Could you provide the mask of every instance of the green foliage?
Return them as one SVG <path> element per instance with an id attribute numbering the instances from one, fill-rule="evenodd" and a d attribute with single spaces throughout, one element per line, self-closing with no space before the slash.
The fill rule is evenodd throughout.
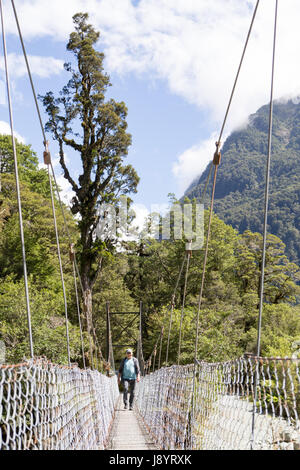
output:
<path id="1" fill-rule="evenodd" d="M 225 142 L 222 151 L 222 161 L 219 167 L 214 209 L 220 218 L 237 229 L 242 233 L 246 230 L 262 233 L 264 202 L 264 190 L 266 165 L 268 121 L 268 106 L 262 106 L 250 119 L 246 128 L 233 132 Z M 300 205 L 299 194 L 300 182 L 298 168 L 300 164 L 300 142 L 299 138 L 300 118 L 300 105 L 290 101 L 286 103 L 274 102 L 274 120 L 273 125 L 271 179 L 268 224 L 269 232 L 279 237 L 286 246 L 286 254 L 289 259 L 299 264 L 300 256 Z M 208 172 L 208 167 L 198 181 L 194 181 L 185 194 L 190 198 L 196 197 L 199 201 L 204 187 Z"/>
<path id="2" fill-rule="evenodd" d="M 244 351 L 256 353 L 256 346 L 260 278 L 262 243 L 262 235 L 248 231 L 241 235 L 214 215 L 212 222 L 211 234 L 201 312 L 198 357 L 212 361 L 222 361 L 241 355 Z M 165 358 L 166 344 L 170 313 L 170 302 L 184 255 L 186 245 L 182 240 L 174 241 L 161 241 L 149 240 L 144 244 L 131 244 L 131 253 L 128 258 L 130 269 L 125 277 L 126 283 L 136 300 L 140 299 L 144 301 L 148 315 L 144 335 L 144 344 L 146 355 L 151 353 L 163 325 L 164 335 L 162 358 Z M 285 344 L 287 355 L 292 353 L 291 345 L 300 335 L 300 324 L 296 320 L 299 310 L 296 305 L 299 294 L 298 284 L 300 273 L 299 266 L 289 261 L 285 254 L 285 246 L 279 238 L 269 234 L 267 242 L 266 267 L 265 272 L 263 327 L 262 340 L 262 354 L 281 350 Z M 203 250 L 195 250 L 191 256 L 183 328 L 181 363 L 193 362 L 196 320 L 198 305 L 199 288 L 201 283 L 203 260 Z M 169 358 L 170 364 L 177 361 L 179 330 L 184 281 L 184 270 L 176 293 L 175 302 L 176 306 L 172 326 Z M 205 211 L 205 230 L 208 222 L 208 213 Z"/>
<path id="3" fill-rule="evenodd" d="M 38 168 L 38 159 L 36 154 L 32 149 L 30 145 L 26 145 L 19 142 L 16 138 L 15 140 L 17 156 L 19 177 L 21 181 L 25 181 L 33 191 L 45 195 L 49 195 L 49 191 L 48 176 L 46 170 Z M 7 135 L 0 135 L 0 185 L 1 191 L 3 190 L 2 175 L 13 175 L 15 171 L 14 168 L 14 161 L 11 137 Z"/>
<path id="4" fill-rule="evenodd" d="M 124 279 L 129 270 L 126 254 L 119 253 L 119 254 L 106 260 L 101 275 L 95 284 L 93 291 L 93 302 L 94 322 L 99 343 L 106 347 L 106 303 L 109 302 L 109 307 L 111 312 L 139 312 L 139 302 L 133 299 L 130 291 L 125 284 Z M 111 332 L 113 344 L 126 344 L 136 346 L 139 332 L 139 319 L 135 320 L 126 330 L 122 332 L 123 328 L 132 321 L 131 315 L 125 316 L 115 315 L 111 315 Z M 124 348 L 114 348 L 115 362 L 117 366 L 124 354 Z"/>
<path id="5" fill-rule="evenodd" d="M 127 109 L 124 102 L 117 102 L 112 99 L 105 101 L 105 95 L 110 84 L 109 77 L 103 70 L 104 54 L 97 51 L 95 47 L 100 35 L 88 22 L 88 13 L 77 13 L 73 18 L 75 29 L 70 35 L 67 50 L 73 54 L 76 61 L 65 64 L 65 69 L 71 76 L 69 81 L 63 88 L 58 98 L 51 91 L 41 98 L 49 118 L 46 128 L 58 143 L 60 160 L 64 176 L 70 184 L 75 194 L 71 209 L 73 214 L 79 214 L 80 241 L 81 263 L 80 268 L 85 291 L 90 293 L 96 281 L 106 248 L 112 250 L 108 239 L 105 244 L 95 242 L 95 231 L 100 219 L 97 210 L 100 204 L 107 203 L 115 204 L 121 195 L 135 192 L 139 179 L 132 166 L 122 164 L 131 143 L 131 136 L 127 132 Z M 66 146 L 79 153 L 82 165 L 82 172 L 76 182 L 66 165 L 65 152 Z M 88 310 L 90 309 L 91 299 L 86 301 Z M 81 132 L 74 131 L 80 127 Z"/>
<path id="6" fill-rule="evenodd" d="M 65 364 L 68 362 L 66 343 L 65 324 L 64 317 L 62 316 L 63 308 L 63 299 L 61 291 L 54 290 L 53 287 L 41 289 L 36 287 L 34 283 L 30 283 L 30 292 L 33 336 L 35 356 L 45 356 L 55 362 Z M 6 348 L 6 362 L 15 363 L 29 357 L 29 345 L 24 287 L 23 281 L 16 282 L 9 278 L 0 279 L 0 296 L 1 300 L 0 317 L 0 338 L 5 342 Z M 71 355 L 72 361 L 80 361 L 81 357 L 81 350 L 79 329 L 74 325 L 69 324 L 70 332 Z"/>
<path id="7" fill-rule="evenodd" d="M 138 178 L 132 167 L 122 165 L 131 139 L 126 130 L 127 111 L 124 104 L 105 100 L 105 93 L 110 85 L 108 76 L 103 72 L 103 54 L 93 48 L 100 35 L 87 22 L 87 14 L 77 14 L 74 18 L 75 29 L 66 48 L 74 54 L 76 64 L 65 64 L 72 77 L 57 99 L 50 91 L 43 99 L 49 118 L 47 126 L 59 144 L 61 166 L 75 193 L 71 211 L 79 216 L 79 223 L 66 208 L 66 215 L 72 238 L 76 242 L 80 253 L 83 290 L 81 305 L 93 320 L 95 336 L 105 353 L 106 333 L 106 302 L 110 303 L 110 311 L 137 311 L 142 300 L 145 314 L 143 328 L 144 354 L 146 358 L 150 355 L 164 326 L 162 364 L 165 360 L 170 314 L 170 303 L 186 249 L 187 234 L 183 231 L 182 239 L 153 239 L 124 243 L 121 252 L 109 240 L 95 239 L 94 232 L 98 221 L 97 208 L 103 202 L 116 203 L 120 195 L 135 191 Z M 256 352 L 258 310 L 260 283 L 262 240 L 261 232 L 264 171 L 262 159 L 266 151 L 267 111 L 265 107 L 252 116 L 248 128 L 233 133 L 225 143 L 216 199 L 216 211 L 220 216 L 213 215 L 202 303 L 200 314 L 198 358 L 213 362 L 231 359 L 247 352 Z M 300 154 L 300 143 L 297 131 L 300 121 L 300 106 L 290 103 L 275 105 L 272 182 L 269 224 L 272 232 L 267 239 L 261 350 L 262 355 L 291 356 L 300 340 L 299 290 L 300 268 L 294 261 L 299 257 L 299 223 L 298 179 L 294 167 Z M 38 161 L 31 147 L 16 142 L 19 161 L 26 251 L 29 277 L 35 355 L 44 355 L 59 363 L 67 363 L 64 309 L 58 266 L 47 173 L 38 168 Z M 18 216 L 11 144 L 8 136 L 0 136 L 0 182 L 0 337 L 6 344 L 8 362 L 18 362 L 29 355 L 28 337 Z M 190 262 L 182 332 L 181 363 L 193 363 L 199 291 L 201 282 L 204 251 L 194 250 Z M 57 217 L 68 302 L 71 360 L 81 363 L 81 350 L 71 264 L 68 255 L 68 240 L 64 232 L 62 215 L 57 210 Z M 184 288 L 184 267 L 175 296 L 169 355 L 169 363 L 177 363 L 179 332 Z M 112 342 L 134 343 L 138 336 L 138 324 L 133 322 L 124 333 L 125 318 L 119 317 L 121 324 L 112 319 Z M 79 152 L 82 163 L 82 173 L 76 183 L 72 178 L 64 160 L 65 145 Z M 193 184 L 188 193 L 190 197 L 199 197 L 207 173 L 207 169 L 198 184 Z M 170 193 L 170 203 L 180 206 L 180 202 Z M 204 225 L 206 234 L 209 213 L 205 210 Z M 115 351 L 116 362 L 120 361 L 123 351 Z M 88 334 L 85 334 L 85 353 L 89 350 Z M 82 134 L 74 131 L 81 124 Z M 90 301 L 93 290 L 93 315 Z M 195 219 L 195 207 L 190 218 Z M 85 318 L 82 325 L 88 330 Z M 175 227 L 174 216 L 170 226 Z"/>
<path id="8" fill-rule="evenodd" d="M 29 272 L 36 278 L 38 276 L 44 280 L 53 273 L 55 267 L 53 255 L 54 244 L 53 223 L 50 204 L 49 200 L 44 199 L 41 195 L 30 190 L 30 184 L 24 183 L 21 186 L 23 206 L 24 228 L 24 236 L 26 241 L 27 259 Z M 16 199 L 14 178 L 10 175 L 5 175 L 2 179 L 2 191 L 0 198 L 6 211 L 5 223 L 0 241 L 0 271 L 3 276 L 13 275 L 19 278 L 23 275 L 23 266 L 19 225 L 19 218 Z"/>
<path id="9" fill-rule="evenodd" d="M 117 203 L 121 195 L 135 192 L 139 178 L 131 165 L 124 165 L 123 161 L 127 154 L 131 138 L 127 131 L 127 109 L 125 103 L 111 99 L 105 100 L 105 95 L 110 84 L 109 78 L 103 70 L 104 55 L 94 49 L 100 35 L 88 22 L 88 14 L 79 13 L 74 16 L 75 31 L 71 33 L 66 49 L 73 54 L 74 61 L 64 65 L 71 78 L 57 98 L 50 91 L 42 99 L 49 117 L 46 128 L 58 143 L 60 162 L 65 177 L 70 183 L 75 194 L 71 209 L 72 213 L 78 215 L 76 222 L 67 209 L 65 210 L 72 239 L 77 243 L 83 290 L 82 309 L 87 313 L 82 325 L 90 330 L 92 315 L 92 289 L 95 288 L 96 310 L 94 317 L 96 325 L 96 333 L 102 341 L 103 331 L 102 318 L 105 299 L 111 300 L 111 293 L 126 309 L 135 304 L 124 285 L 123 295 L 117 296 L 118 289 L 122 286 L 122 277 L 117 272 L 120 266 L 114 267 L 113 255 L 116 251 L 110 240 L 97 239 L 94 234 L 99 221 L 98 207 L 103 203 Z M 61 287 L 57 262 L 56 244 L 49 198 L 49 187 L 47 171 L 38 169 L 38 159 L 30 147 L 16 142 L 21 186 L 25 241 L 28 272 L 35 290 L 42 296 L 51 288 L 58 297 Z M 12 282 L 12 288 L 22 284 L 23 269 L 19 233 L 11 142 L 8 136 L 0 137 L 1 162 L 0 167 L 1 186 L 0 195 L 0 280 Z M 45 310 L 40 303 L 36 313 L 36 350 L 64 360 L 59 354 L 62 349 L 63 325 L 52 328 Z M 77 346 L 77 337 L 74 332 L 78 323 L 71 267 L 68 256 L 68 240 L 63 230 L 62 214 L 57 210 L 57 219 L 68 300 L 71 339 Z M 12 322 L 11 334 L 16 329 L 15 343 L 20 348 L 9 347 L 11 360 L 18 360 L 26 352 L 27 332 Z M 82 164 L 82 171 L 76 182 L 65 164 L 65 147 L 79 153 Z M 63 319 L 64 307 L 60 301 L 54 301 L 58 318 Z M 4 319 L 10 315 L 0 304 L 0 313 Z M 9 342 L 6 332 L 9 323 L 5 323 L 5 329 L 2 333 L 5 341 Z M 20 302 L 20 308 L 24 314 L 25 308 L 23 295 Z M 71 359 L 76 360 L 78 353 L 74 350 Z M 107 271 L 99 277 L 104 266 Z"/>
<path id="10" fill-rule="evenodd" d="M 27 174 L 25 179 L 21 180 L 22 210 L 24 232 L 28 269 L 29 274 L 33 276 L 35 282 L 46 282 L 49 276 L 53 275 L 57 267 L 57 252 L 52 210 L 50 198 L 50 194 L 47 196 L 33 190 L 30 179 L 27 183 L 26 179 L 30 177 Z M 13 276 L 19 279 L 23 274 L 23 266 L 19 225 L 19 217 L 16 196 L 15 184 L 13 175 L 7 174 L 2 174 L 2 190 L 0 194 L 0 209 L 3 216 L 1 230 L 1 216 L 0 219 L 0 228 L 1 232 L 0 245 L 0 272 L 3 277 L 8 275 Z M 57 221 L 59 228 L 63 257 L 66 258 L 68 251 L 68 244 L 67 239 L 62 229 L 63 223 L 63 219 L 57 205 Z M 76 226 L 66 209 L 66 217 L 72 233 L 76 235 Z M 34 180 L 35 173 L 32 169 L 31 174 Z"/>
<path id="11" fill-rule="evenodd" d="M 30 146 L 25 146 L 16 141 L 18 157 L 24 233 L 27 267 L 30 280 L 30 297 L 35 354 L 44 355 L 61 363 L 67 363 L 66 348 L 64 307 L 58 263 L 56 242 L 50 196 L 48 174 L 38 168 L 38 161 Z M 6 343 L 7 361 L 15 362 L 29 356 L 27 321 L 23 275 L 23 263 L 20 238 L 19 216 L 17 203 L 11 140 L 6 136 L 0 136 L 0 151 L 2 158 L 0 205 L 0 337 Z M 72 361 L 81 361 L 77 312 L 74 303 L 72 268 L 69 262 L 67 238 L 63 232 L 63 218 L 55 201 L 62 259 L 69 303 L 70 335 Z M 66 217 L 70 231 L 75 240 L 77 236 L 76 224 L 66 207 L 65 210 Z"/>
<path id="12" fill-rule="evenodd" d="M 262 336 L 262 351 L 264 355 L 284 357 L 290 357 L 294 351 L 293 350 L 293 344 L 300 339 L 300 307 L 298 306 L 294 307 L 284 303 L 276 305 L 264 305 L 262 324 L 263 335 Z M 253 324 L 243 335 L 241 339 L 241 343 L 247 351 L 251 351 L 255 350 L 257 331 Z"/>

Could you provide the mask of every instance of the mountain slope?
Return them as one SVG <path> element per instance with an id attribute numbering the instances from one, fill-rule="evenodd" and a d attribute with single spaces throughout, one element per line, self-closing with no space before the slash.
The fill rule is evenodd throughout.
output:
<path id="1" fill-rule="evenodd" d="M 227 138 L 222 150 L 222 159 L 218 174 L 214 209 L 220 218 L 243 233 L 246 229 L 262 232 L 266 165 L 268 137 L 268 118 L 269 106 L 262 106 L 255 114 L 250 116 L 249 123 L 246 128 L 234 132 Z M 272 159 L 270 177 L 270 196 L 268 226 L 268 230 L 282 239 L 286 245 L 286 252 L 290 259 L 300 263 L 300 103 L 289 101 L 284 103 L 274 102 L 273 134 L 272 139 Z M 199 179 L 194 181 L 186 192 L 185 196 L 200 199 L 208 173 L 209 166 Z M 210 195 L 211 182 L 206 194 Z"/>

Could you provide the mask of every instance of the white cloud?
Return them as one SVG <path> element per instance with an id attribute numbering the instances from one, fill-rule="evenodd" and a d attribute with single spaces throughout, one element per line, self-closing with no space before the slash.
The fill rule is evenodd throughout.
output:
<path id="1" fill-rule="evenodd" d="M 146 206 L 143 204 L 137 203 L 133 203 L 131 207 L 131 208 L 134 212 L 136 217 L 135 218 L 132 224 L 138 227 L 142 230 L 149 214 L 150 213 Z"/>
<path id="2" fill-rule="evenodd" d="M 179 189 L 182 194 L 185 190 L 192 181 L 203 172 L 208 164 L 212 159 L 216 148 L 215 143 L 218 137 L 217 133 L 213 133 L 209 139 L 203 141 L 199 144 L 191 147 L 181 154 L 173 166 L 172 171 L 179 184 Z"/>
<path id="3" fill-rule="evenodd" d="M 205 112 L 211 129 L 218 129 L 223 118 L 256 0 L 141 0 L 135 3 L 128 0 L 53 0 L 18 0 L 17 5 L 25 39 L 47 36 L 65 42 L 72 27 L 72 15 L 79 11 L 88 11 L 93 24 L 101 30 L 108 70 L 121 74 L 133 73 L 148 79 L 157 79 L 165 81 L 172 93 L 179 95 Z M 269 99 L 271 59 L 275 2 L 267 1 L 260 2 L 255 23 L 226 129 L 230 131 Z M 300 94 L 300 29 L 298 24 L 300 15 L 300 0 L 286 0 L 279 3 L 277 55 L 274 97 Z M 182 188 L 188 181 L 188 174 L 196 173 L 198 167 L 197 148 L 205 148 L 206 143 L 199 142 L 181 155 L 173 168 Z M 11 12 L 7 22 L 7 31 L 16 33 Z M 185 163 L 191 167 L 183 171 Z"/>
<path id="4" fill-rule="evenodd" d="M 63 68 L 63 61 L 52 57 L 36 56 L 28 55 L 28 59 L 30 66 L 32 74 L 37 76 L 41 78 L 47 78 L 52 75 L 56 75 L 62 72 Z M 27 75 L 27 70 L 23 55 L 18 55 L 14 53 L 10 53 L 8 56 L 8 62 L 10 74 L 14 80 L 21 77 Z M 0 70 L 5 71 L 4 60 L 3 55 L 0 58 Z"/>
<path id="5" fill-rule="evenodd" d="M 52 57 L 38 56 L 28 55 L 28 59 L 32 74 L 41 78 L 48 78 L 54 75 L 57 75 L 61 73 L 63 69 L 63 61 Z M 23 95 L 19 90 L 17 84 L 17 79 L 27 75 L 27 70 L 23 55 L 19 55 L 11 52 L 8 56 L 9 74 L 11 83 L 10 84 L 13 91 L 14 99 L 20 103 L 23 103 Z M 0 78 L 0 105 L 7 105 L 6 93 L 5 66 L 4 61 L 4 57 L 0 55 L 0 70 L 3 78 Z"/>
<path id="6" fill-rule="evenodd" d="M 75 194 L 69 182 L 64 177 L 61 173 L 61 167 L 59 161 L 59 157 L 57 154 L 52 160 L 52 164 L 54 171 L 57 183 L 60 189 L 60 196 L 62 200 L 66 205 L 70 206 L 72 198 L 76 195 Z M 43 163 L 39 163 L 39 168 L 41 169 L 45 169 L 48 167 Z M 65 154 L 65 160 L 66 164 L 70 164 L 70 160 L 67 154 Z M 59 176 L 58 172 L 60 172 Z"/>
<path id="7" fill-rule="evenodd" d="M 62 200 L 65 204 L 69 206 L 71 205 L 71 201 L 75 195 L 69 183 L 64 177 L 65 176 L 61 175 L 58 177 L 56 176 L 57 183 L 60 189 L 60 196 Z"/>
<path id="8" fill-rule="evenodd" d="M 212 118 L 218 122 L 222 119 L 238 64 L 256 0 L 243 1 L 239 0 L 150 0 L 141 0 L 134 6 L 131 0 L 114 0 L 113 5 L 111 0 L 69 0 L 49 2 L 45 0 L 19 0 L 18 7 L 21 25 L 26 39 L 30 39 L 42 36 L 48 36 L 64 42 L 72 29 L 72 15 L 78 11 L 88 11 L 93 24 L 101 30 L 105 48 L 108 68 L 121 74 L 132 72 L 162 79 L 168 83 L 170 90 L 202 108 L 209 111 Z M 268 99 L 271 58 L 272 32 L 274 13 L 274 2 L 266 1 L 260 3 L 254 28 L 237 92 L 232 119 L 232 124 L 239 121 L 247 113 Z M 277 58 L 276 73 L 276 97 L 291 92 L 295 94 L 300 92 L 299 72 L 300 32 L 298 25 L 300 14 L 300 2 L 296 0 L 286 0 L 279 5 Z M 17 32 L 11 16 L 7 30 Z"/>
<path id="9" fill-rule="evenodd" d="M 223 114 L 249 25 L 255 0 L 244 1 L 238 0 L 150 0 L 140 0 L 135 7 L 130 0 L 114 0 L 113 8 L 111 0 L 69 0 L 49 2 L 45 0 L 20 0 L 17 5 L 24 36 L 30 39 L 40 36 L 50 36 L 57 40 L 65 41 L 72 28 L 72 15 L 78 11 L 89 11 L 92 23 L 102 31 L 106 50 L 107 62 L 110 69 L 122 73 L 130 72 L 143 73 L 150 73 L 159 78 L 167 81 L 171 90 L 198 105 L 210 109 L 214 118 L 220 119 Z M 248 101 L 259 101 L 268 97 L 268 72 L 270 68 L 274 2 L 260 2 L 256 21 L 246 58 L 245 70 L 242 74 L 240 87 L 248 96 Z M 298 59 L 300 48 L 298 21 L 300 14 L 300 2 L 296 0 L 286 0 L 279 5 L 277 80 L 277 95 L 300 91 L 298 76 L 300 67 Z M 10 15 L 8 29 L 11 33 L 17 31 Z"/>
<path id="10" fill-rule="evenodd" d="M 16 7 L 22 32 L 25 39 L 31 39 L 39 37 L 49 36 L 59 40 L 65 40 L 72 27 L 72 16 L 76 11 L 85 10 L 84 3 L 88 4 L 89 2 L 70 0 L 53 0 L 50 2 L 46 0 L 21 0 L 15 2 Z M 9 8 L 5 8 L 6 28 L 7 33 L 12 33 L 17 34 L 17 30 L 12 10 L 9 4 Z"/>
<path id="11" fill-rule="evenodd" d="M 0 121 L 0 134 L 9 135 L 11 135 L 11 130 L 10 126 L 7 122 L 3 121 Z M 17 139 L 20 143 L 25 143 L 25 138 L 21 136 L 18 132 L 14 131 L 14 134 Z"/>
<path id="12" fill-rule="evenodd" d="M 4 81 L 0 79 L 0 105 L 6 105 L 6 88 L 5 83 Z"/>

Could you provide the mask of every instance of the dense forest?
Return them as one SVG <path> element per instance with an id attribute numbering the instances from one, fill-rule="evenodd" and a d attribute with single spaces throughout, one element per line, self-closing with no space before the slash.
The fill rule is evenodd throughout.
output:
<path id="1" fill-rule="evenodd" d="M 247 231 L 241 234 L 215 216 L 213 221 L 200 330 L 199 357 L 212 361 L 228 359 L 255 350 L 258 307 L 258 295 L 262 238 L 260 234 Z M 167 332 L 169 321 L 169 305 L 185 251 L 185 240 L 168 240 L 160 241 L 148 239 L 144 241 L 126 242 L 122 250 L 113 249 L 104 262 L 102 272 L 95 285 L 93 295 L 93 317 L 98 340 L 105 350 L 106 322 L 105 304 L 109 300 L 112 310 L 138 311 L 139 302 L 144 301 L 145 323 L 143 327 L 145 357 L 150 354 L 164 324 Z M 32 307 L 35 354 L 50 357 L 54 361 L 66 363 L 66 353 L 63 299 L 61 288 L 46 171 L 39 169 L 37 157 L 29 146 L 18 143 L 25 235 Z M 12 153 L 9 136 L 2 136 L 0 140 L 1 150 L 7 164 L 2 165 L 0 203 L 1 236 L 0 241 L 0 337 L 6 344 L 8 361 L 18 361 L 28 355 L 28 341 L 21 254 L 15 186 L 11 168 Z M 265 303 L 263 320 L 262 353 L 268 355 L 289 355 L 297 350 L 300 337 L 300 308 L 297 304 L 300 292 L 298 284 L 300 277 L 300 268 L 286 258 L 284 243 L 277 237 L 269 234 L 266 270 Z M 203 257 L 203 250 L 192 253 L 183 328 L 183 337 L 181 361 L 187 363 L 193 360 L 193 347 L 195 336 L 195 320 Z M 80 340 L 71 265 L 68 254 L 68 243 L 57 203 L 58 221 L 68 297 L 72 361 L 81 363 Z M 182 275 L 176 295 L 176 305 L 170 344 L 170 362 L 176 362 L 184 278 Z M 68 209 L 67 216 L 74 240 L 79 240 L 78 222 Z M 85 346 L 87 361 L 89 352 L 87 333 L 85 331 Z M 113 339 L 120 334 L 116 325 L 112 330 Z M 165 357 L 166 341 L 164 337 L 162 358 Z M 82 321 L 86 328 L 85 317 Z M 132 328 L 132 334 L 138 333 Z"/>
<path id="2" fill-rule="evenodd" d="M 186 247 L 186 240 L 157 240 L 148 238 L 118 243 L 114 240 L 96 237 L 97 209 L 103 201 L 118 204 L 120 196 L 136 192 L 138 177 L 131 165 L 123 165 L 132 138 L 126 131 L 126 105 L 112 100 L 105 102 L 105 92 L 110 83 L 103 69 L 103 55 L 93 48 L 100 35 L 87 23 L 87 14 L 78 14 L 74 16 L 75 29 L 66 48 L 76 57 L 73 64 L 65 64 L 72 77 L 58 99 L 50 92 L 41 99 L 50 118 L 46 127 L 58 144 L 62 172 L 76 193 L 70 208 L 64 207 L 70 234 L 75 245 L 83 286 L 79 292 L 81 316 L 84 332 L 84 350 L 87 364 L 91 365 L 89 341 L 92 336 L 93 357 L 99 356 L 98 343 L 105 357 L 106 333 L 106 302 L 110 302 L 111 311 L 138 311 L 141 300 L 144 308 L 143 336 L 144 358 L 150 355 L 163 327 L 162 364 L 166 355 L 166 340 L 170 315 L 170 303 Z M 247 129 L 235 133 L 225 142 L 218 186 L 216 210 L 218 214 L 213 217 L 205 286 L 201 312 L 198 357 L 210 361 L 221 361 L 239 356 L 246 352 L 255 352 L 261 260 L 262 237 L 259 232 L 261 221 L 259 209 L 262 203 L 264 163 L 262 159 L 266 148 L 266 108 L 262 108 L 252 119 Z M 287 356 L 298 352 L 300 341 L 300 269 L 294 261 L 298 259 L 297 200 L 297 178 L 294 169 L 300 154 L 297 150 L 297 129 L 300 106 L 290 103 L 275 106 L 274 158 L 270 226 L 272 234 L 268 236 L 261 354 Z M 57 363 L 67 363 L 64 305 L 56 248 L 47 171 L 40 168 L 38 158 L 31 146 L 17 142 L 26 252 L 28 268 L 35 356 L 45 356 Z M 0 340 L 6 344 L 6 362 L 16 362 L 29 357 L 28 333 L 11 138 L 2 134 L 0 142 Z M 194 354 L 195 325 L 204 251 L 197 250 L 192 253 L 188 278 L 180 363 L 192 363 Z M 71 360 L 82 366 L 80 335 L 72 268 L 69 256 L 69 243 L 58 201 L 55 200 L 68 304 Z M 182 275 L 176 293 L 168 363 L 176 363 L 184 282 Z M 64 160 L 65 145 L 77 151 L 82 163 L 82 173 L 75 182 L 72 178 Z M 112 324 L 112 342 L 123 335 L 120 325 Z M 189 196 L 198 196 L 205 173 L 198 184 L 189 190 Z M 74 121 L 82 123 L 82 135 L 71 131 Z M 132 324 L 129 333 L 138 338 L 138 325 Z M 103 371 L 103 363 L 92 364 Z M 208 215 L 205 211 L 204 225 L 206 229 Z M 279 232 L 288 246 L 278 238 Z M 120 351 L 116 351 L 116 359 L 120 360 Z"/>
<path id="3" fill-rule="evenodd" d="M 244 128 L 235 131 L 228 137 L 223 146 L 222 153 L 222 161 L 219 169 L 214 210 L 219 217 L 242 233 L 246 230 L 256 231 L 262 233 L 267 146 L 268 121 L 269 106 L 262 106 L 255 114 L 250 116 L 248 125 Z M 289 258 L 299 264 L 300 258 L 300 131 L 300 104 L 298 100 L 284 102 L 274 102 L 274 111 L 272 141 L 272 159 L 270 175 L 270 197 L 268 223 L 269 232 L 280 237 L 286 245 L 286 252 Z M 194 181 L 185 194 L 190 198 L 199 198 L 203 190 L 209 169 L 207 168 L 203 174 Z"/>

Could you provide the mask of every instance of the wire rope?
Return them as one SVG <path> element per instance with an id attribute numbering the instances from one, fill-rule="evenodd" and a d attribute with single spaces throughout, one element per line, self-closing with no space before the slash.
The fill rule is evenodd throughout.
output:
<path id="1" fill-rule="evenodd" d="M 25 291 L 27 318 L 29 337 L 30 353 L 32 360 L 34 356 L 34 350 L 32 330 L 32 325 L 30 303 L 29 295 L 28 278 L 26 256 L 24 234 L 21 199 L 20 186 L 18 168 L 18 163 L 14 129 L 14 125 L 12 104 L 10 87 L 9 66 L 8 68 L 7 52 L 5 32 L 4 16 L 2 0 L 0 2 L 2 33 L 3 48 L 5 67 L 6 81 L 8 102 L 9 114 L 11 133 L 13 153 L 16 185 L 17 201 L 19 217 L 19 221 L 21 245 L 22 252 L 23 268 Z"/>
<path id="2" fill-rule="evenodd" d="M 55 184 L 55 188 L 59 203 L 60 208 L 63 216 L 65 230 L 68 236 L 70 247 L 72 243 L 71 237 L 61 199 L 59 189 L 51 159 L 50 153 L 48 148 L 48 144 L 44 128 L 35 88 L 29 63 L 18 16 L 14 0 L 11 0 L 12 6 L 20 40 L 24 58 L 30 82 L 34 100 L 43 138 L 43 143 L 45 148 L 44 159 L 46 154 L 46 163 L 48 167 L 48 173 L 50 185 L 50 190 L 52 202 L 52 207 L 54 218 L 55 216 L 55 207 L 53 197 L 52 183 L 49 170 L 49 166 L 50 166 L 53 179 Z M 60 265 L 61 277 L 62 281 L 65 309 L 65 316 L 68 317 L 66 305 L 66 297 L 63 276 L 62 270 Z M 82 282 L 76 260 L 76 256 L 74 253 L 74 263 L 78 278 L 79 278 L 82 291 L 83 291 Z M 80 324 L 80 334 L 82 339 L 81 322 Z M 78 302 L 78 298 L 76 294 L 76 302 Z M 69 343 L 68 345 L 68 357 L 69 355 Z M 91 362 L 93 365 L 93 359 L 91 356 Z M 82 351 L 84 348 L 83 343 L 82 345 Z M 61 266 L 61 262 L 59 259 L 59 263 Z M 74 278 L 74 282 L 76 282 L 76 278 Z M 67 332 L 68 330 L 68 326 L 66 326 Z M 89 336 L 90 332 L 88 332 Z M 67 340 L 68 344 L 69 340 Z"/>
<path id="3" fill-rule="evenodd" d="M 220 149 L 221 145 L 221 141 L 235 91 L 249 41 L 259 4 L 260 0 L 257 0 L 252 16 L 242 53 L 232 89 L 227 107 L 218 140 L 216 143 L 216 149 L 212 164 L 215 166 L 211 199 L 209 216 L 206 239 L 206 243 L 204 257 L 202 273 L 201 284 L 198 301 L 198 306 L 196 320 L 196 330 L 195 343 L 194 362 L 193 385 L 192 408 L 192 424 L 194 419 L 194 402 L 195 388 L 196 366 L 196 362 L 198 351 L 199 325 L 200 321 L 200 315 L 205 278 L 209 244 L 214 201 L 216 182 L 217 172 L 221 157 Z"/>
<path id="4" fill-rule="evenodd" d="M 273 36 L 272 64 L 271 73 L 271 89 L 270 93 L 269 116 L 268 139 L 268 151 L 266 168 L 265 187 L 264 210 L 263 241 L 262 254 L 259 301 L 259 313 L 257 331 L 257 360 L 255 376 L 254 391 L 253 413 L 252 416 L 252 425 L 251 448 L 253 448 L 255 433 L 255 420 L 257 396 L 258 368 L 261 344 L 261 336 L 262 318 L 263 308 L 264 286 L 266 251 L 267 231 L 269 196 L 270 174 L 272 143 L 273 115 L 273 102 L 274 84 L 275 64 L 276 44 L 277 28 L 278 6 L 278 0 L 276 0 L 275 7 L 274 29 Z"/>

